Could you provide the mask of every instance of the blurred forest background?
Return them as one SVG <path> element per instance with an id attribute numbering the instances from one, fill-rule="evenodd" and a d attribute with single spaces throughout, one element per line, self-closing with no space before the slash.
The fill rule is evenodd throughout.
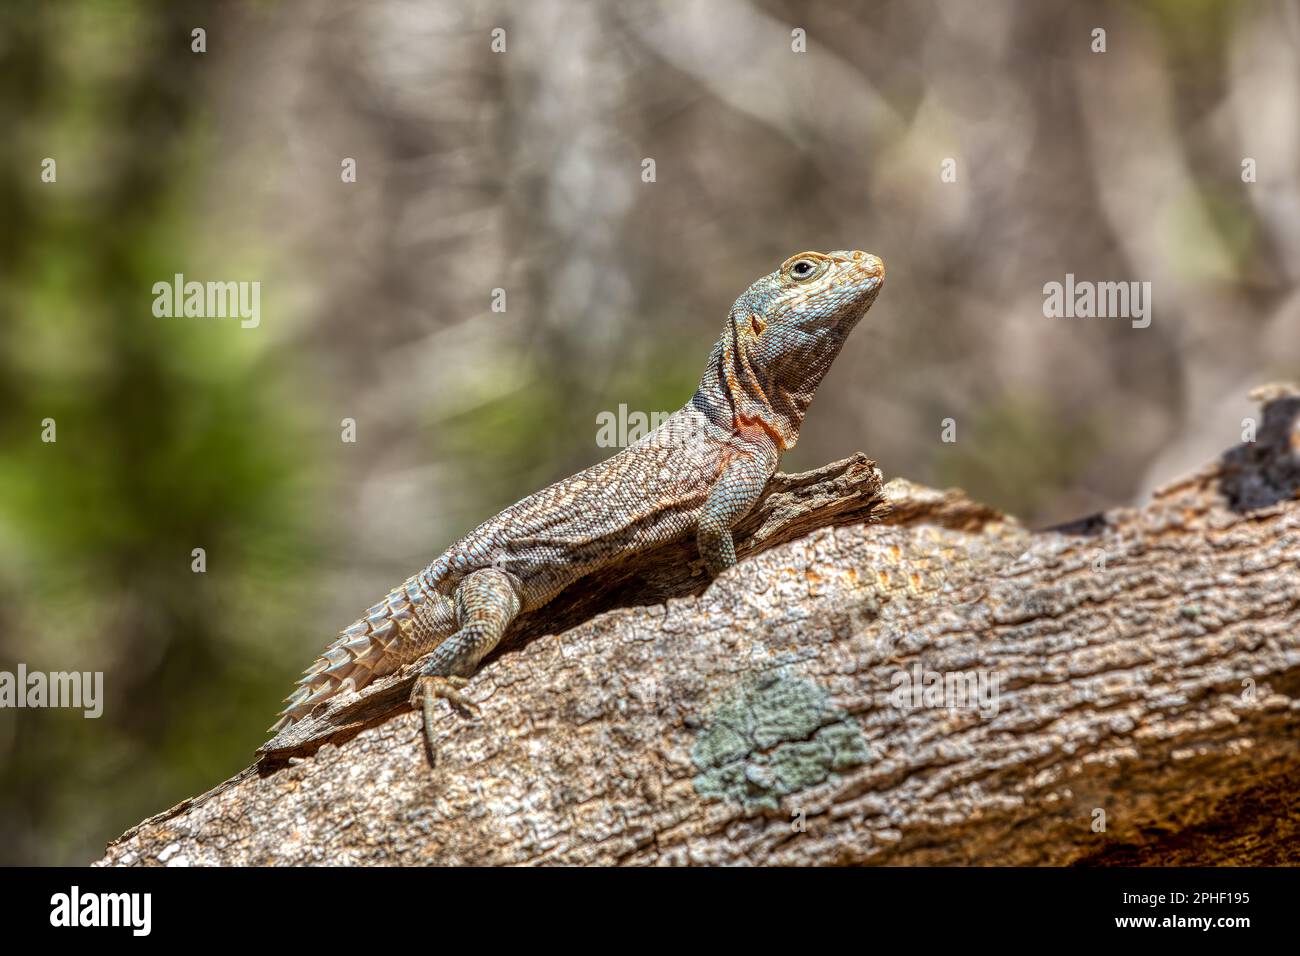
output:
<path id="1" fill-rule="evenodd" d="M 97 721 L 68 710 L 0 710 L 0 862 L 86 863 L 119 831 L 247 766 L 294 678 L 336 631 L 471 526 L 522 495 L 610 454 L 596 444 L 598 412 L 673 410 L 689 397 L 731 302 L 753 280 L 800 249 L 863 248 L 886 259 L 887 287 L 821 388 L 788 472 L 865 450 L 891 476 L 966 490 L 1038 527 L 1129 502 L 1239 441 L 1251 386 L 1296 375 L 1300 333 L 1300 20 L 1296 2 L 891 0 L 858 3 L 373 0 L 346 3 L 10 2 L 0 25 L 0 669 L 105 671 L 105 711 Z M 1043 318 L 1043 283 L 1077 278 L 1152 282 L 1154 322 Z M 261 323 L 153 316 L 153 282 L 187 279 L 261 281 Z M 492 28 L 506 28 L 506 53 L 489 50 Z M 57 420 L 57 444 L 41 442 L 42 419 Z M 57 183 L 40 181 L 43 158 L 57 160 Z M 357 420 L 356 444 L 340 441 L 342 419 Z M 807 53 L 792 52 L 792 28 L 807 30 Z M 190 571 L 194 547 L 206 549 L 207 573 Z M 191 52 L 193 28 L 206 29 L 207 53 Z M 641 182 L 643 158 L 655 159 L 657 182 Z M 1095 27 L 1106 29 L 1106 53 L 1091 52 Z M 956 159 L 957 182 L 940 180 L 944 159 Z M 947 417 L 957 421 L 957 442 L 939 440 Z M 507 290 L 507 311 L 490 311 L 496 287 Z M 1257 182 L 1242 182 L 1244 158 L 1257 161 Z M 357 161 L 356 183 L 340 178 L 345 157 Z"/>

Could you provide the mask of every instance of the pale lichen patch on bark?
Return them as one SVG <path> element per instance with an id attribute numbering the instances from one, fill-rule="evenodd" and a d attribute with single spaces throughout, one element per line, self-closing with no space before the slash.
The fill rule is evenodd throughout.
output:
<path id="1" fill-rule="evenodd" d="M 778 809 L 780 798 L 831 780 L 835 772 L 868 762 L 870 753 L 858 722 L 833 705 L 826 690 L 807 678 L 776 671 L 745 678 L 728 692 L 714 709 L 696 740 L 691 756 L 699 772 L 693 782 L 697 794 L 707 799 L 732 800 L 747 809 L 761 808 Z"/>

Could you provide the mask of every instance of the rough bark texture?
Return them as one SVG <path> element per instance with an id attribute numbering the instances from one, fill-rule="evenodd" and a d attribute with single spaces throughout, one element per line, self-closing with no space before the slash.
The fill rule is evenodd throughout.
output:
<path id="1" fill-rule="evenodd" d="M 142 823 L 111 844 L 102 864 L 533 863 L 1004 864 L 1298 862 L 1295 787 L 1300 778 L 1300 392 L 1277 386 L 1257 393 L 1267 404 L 1258 440 L 1162 490 L 1142 509 L 1117 510 L 1037 533 L 961 496 L 894 482 L 882 489 L 873 464 L 859 456 L 804 475 L 780 476 L 739 537 L 742 562 L 709 586 L 685 545 L 575 586 L 551 606 L 522 620 L 469 687 L 483 714 L 477 721 L 444 709 L 438 729 L 436 770 L 425 765 L 416 715 L 404 704 L 411 677 L 400 673 L 328 708 L 263 748 L 257 764 L 211 791 Z M 962 700 L 963 687 L 985 696 Z"/>

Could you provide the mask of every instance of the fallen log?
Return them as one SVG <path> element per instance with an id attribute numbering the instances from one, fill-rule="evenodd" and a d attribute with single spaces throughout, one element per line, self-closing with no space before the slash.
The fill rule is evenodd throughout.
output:
<path id="1" fill-rule="evenodd" d="M 1037 532 L 966 497 L 897 481 L 884 486 L 875 465 L 860 455 L 801 475 L 778 475 L 737 536 L 741 562 L 710 584 L 686 542 L 580 582 L 545 609 L 522 618 L 469 685 L 480 719 L 445 708 L 437 726 L 437 768 L 425 765 L 418 717 L 408 707 L 410 669 L 336 701 L 264 746 L 253 765 L 224 784 L 142 823 L 111 843 L 100 865 L 219 864 L 1019 864 L 1300 862 L 1294 794 L 1300 763 L 1300 391 L 1278 385 L 1255 393 L 1266 404 L 1257 439 L 1157 492 L 1152 501 Z"/>

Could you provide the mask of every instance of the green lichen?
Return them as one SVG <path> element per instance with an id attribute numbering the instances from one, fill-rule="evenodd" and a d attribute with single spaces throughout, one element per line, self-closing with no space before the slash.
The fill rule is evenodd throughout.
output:
<path id="1" fill-rule="evenodd" d="M 833 777 L 835 772 L 867 762 L 870 754 L 857 721 L 831 705 L 828 693 L 811 680 L 780 672 L 770 672 L 747 680 L 729 693 L 710 715 L 692 750 L 692 758 L 699 772 L 693 781 L 696 792 L 707 799 L 731 800 L 748 809 L 759 808 L 778 809 L 781 797 L 810 788 Z"/>

